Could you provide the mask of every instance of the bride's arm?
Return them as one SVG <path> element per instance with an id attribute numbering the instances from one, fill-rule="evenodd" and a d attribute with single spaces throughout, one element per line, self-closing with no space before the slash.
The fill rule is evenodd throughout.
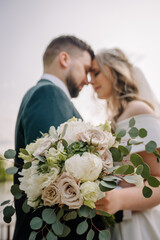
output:
<path id="1" fill-rule="evenodd" d="M 96 206 L 97 210 L 100 210 L 108 212 L 112 214 L 120 210 L 126 210 L 139 211 L 147 209 L 155 206 L 160 203 L 160 187 L 154 188 L 152 188 L 153 193 L 151 197 L 149 198 L 145 198 L 142 193 L 142 186 L 141 188 L 135 187 L 126 187 L 128 188 L 116 189 L 115 189 L 106 193 L 106 196 L 102 199 L 96 202 Z M 156 158 L 153 154 L 149 154 L 145 152 L 141 152 L 143 153 L 139 153 L 143 158 L 143 159 L 149 166 L 151 171 L 151 175 L 157 177 L 160 181 L 160 166 L 157 162 Z M 145 181 L 145 185 L 147 186 L 147 184 Z"/>

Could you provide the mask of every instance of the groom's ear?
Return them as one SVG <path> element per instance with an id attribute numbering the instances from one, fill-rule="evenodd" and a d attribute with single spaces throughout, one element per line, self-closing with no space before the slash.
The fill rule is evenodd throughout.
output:
<path id="1" fill-rule="evenodd" d="M 60 65 L 64 68 L 67 68 L 69 65 L 70 61 L 70 57 L 68 53 L 64 52 L 60 52 L 59 57 L 59 61 Z"/>

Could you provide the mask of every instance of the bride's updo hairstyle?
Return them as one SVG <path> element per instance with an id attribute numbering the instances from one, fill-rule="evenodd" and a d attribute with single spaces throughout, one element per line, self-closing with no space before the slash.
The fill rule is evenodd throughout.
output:
<path id="1" fill-rule="evenodd" d="M 117 120 L 121 114 L 122 114 L 125 109 L 128 102 L 135 100 L 140 100 L 145 102 L 152 108 L 154 107 L 153 106 L 139 95 L 139 87 L 138 82 L 134 73 L 134 69 L 132 64 L 131 64 L 126 56 L 121 50 L 117 48 L 112 48 L 114 49 L 104 49 L 99 52 L 95 57 L 99 66 L 101 70 L 106 76 L 111 81 L 113 89 L 112 96 L 108 99 L 107 100 L 107 110 L 109 119 L 113 122 L 114 126 L 117 121 Z M 109 73 L 108 68 L 110 69 L 111 74 Z"/>

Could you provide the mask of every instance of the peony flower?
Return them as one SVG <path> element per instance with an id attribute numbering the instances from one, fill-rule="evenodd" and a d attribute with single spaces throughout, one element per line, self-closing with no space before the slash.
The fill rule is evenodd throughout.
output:
<path id="1" fill-rule="evenodd" d="M 95 202 L 100 199 L 104 197 L 105 195 L 105 193 L 101 192 L 99 186 L 99 181 L 93 182 L 88 181 L 86 182 L 82 184 L 81 183 L 80 190 L 82 197 L 83 195 L 84 201 L 84 205 L 86 205 L 90 207 L 91 208 L 95 208 Z"/>
<path id="2" fill-rule="evenodd" d="M 108 143 L 108 139 L 106 134 L 101 130 L 100 129 L 92 128 L 93 129 L 89 129 L 85 130 L 78 135 L 79 136 L 79 140 L 84 141 L 82 142 L 87 142 L 88 144 L 92 143 L 93 145 L 97 145 L 102 146 L 107 144 Z"/>
<path id="3" fill-rule="evenodd" d="M 64 172 L 57 181 L 57 185 L 59 189 L 61 197 L 61 199 L 60 204 L 64 204 L 70 207 L 68 208 L 70 209 L 78 209 L 82 206 L 83 202 L 83 199 L 81 195 L 80 194 L 79 184 L 77 183 L 73 177 L 68 174 Z"/>
<path id="4" fill-rule="evenodd" d="M 102 170 L 102 160 L 98 157 L 96 155 L 86 152 L 81 156 L 77 154 L 73 156 L 65 161 L 65 167 L 66 171 L 70 174 L 75 178 L 82 181 L 82 182 L 89 181 L 93 181 L 97 179 Z"/>
<path id="5" fill-rule="evenodd" d="M 42 192 L 42 199 L 44 202 L 44 206 L 52 206 L 59 203 L 60 201 L 60 193 L 57 185 L 55 185 L 57 184 L 52 182 L 48 187 L 44 188 L 44 190 Z"/>

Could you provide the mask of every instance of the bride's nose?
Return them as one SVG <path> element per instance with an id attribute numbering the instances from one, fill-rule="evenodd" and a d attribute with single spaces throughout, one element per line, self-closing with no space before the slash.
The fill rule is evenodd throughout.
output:
<path id="1" fill-rule="evenodd" d="M 90 84 L 92 84 L 93 86 L 94 82 L 95 82 L 93 77 L 91 77 L 90 80 Z"/>

